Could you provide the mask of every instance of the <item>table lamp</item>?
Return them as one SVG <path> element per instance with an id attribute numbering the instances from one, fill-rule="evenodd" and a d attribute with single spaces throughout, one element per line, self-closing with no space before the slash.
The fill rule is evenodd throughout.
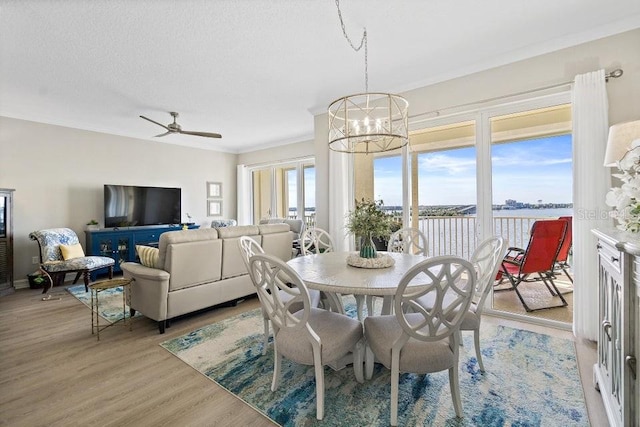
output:
<path id="1" fill-rule="evenodd" d="M 604 167 L 612 167 L 617 166 L 617 162 L 623 158 L 626 153 L 640 144 L 640 120 L 635 120 L 616 124 L 610 127 L 606 150 L 604 162 Z"/>

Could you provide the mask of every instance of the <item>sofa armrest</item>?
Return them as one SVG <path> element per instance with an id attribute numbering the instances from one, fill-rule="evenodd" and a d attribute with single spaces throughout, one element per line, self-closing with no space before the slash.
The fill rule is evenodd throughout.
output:
<path id="1" fill-rule="evenodd" d="M 167 319 L 167 305 L 170 274 L 164 270 L 151 268 L 132 262 L 126 262 L 121 265 L 124 277 L 134 279 L 128 289 L 130 293 L 130 308 L 139 312 L 147 317 L 157 321 L 162 321 Z"/>

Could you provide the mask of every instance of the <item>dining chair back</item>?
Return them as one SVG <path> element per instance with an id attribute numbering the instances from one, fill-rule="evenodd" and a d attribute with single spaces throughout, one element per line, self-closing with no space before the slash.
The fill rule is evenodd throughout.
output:
<path id="1" fill-rule="evenodd" d="M 317 227 L 305 229 L 301 239 L 301 248 L 303 256 L 304 255 L 325 253 L 328 252 L 333 252 L 335 247 L 333 240 L 329 234 L 324 230 Z"/>
<path id="2" fill-rule="evenodd" d="M 389 239 L 387 249 L 388 252 L 396 252 L 414 254 L 428 256 L 428 243 L 426 237 L 419 229 L 411 227 L 407 227 L 396 231 L 397 232 L 392 233 Z"/>
<path id="3" fill-rule="evenodd" d="M 469 309 L 465 314 L 464 318 L 460 327 L 460 331 L 474 331 L 474 342 L 478 365 L 480 370 L 484 372 L 484 367 L 480 348 L 479 335 L 483 309 L 488 295 L 496 279 L 497 272 L 501 262 L 505 254 L 507 244 L 504 238 L 498 236 L 494 236 L 487 239 L 480 243 L 473 253 L 470 261 L 474 266 L 476 274 L 476 284 Z M 432 309 L 437 303 L 437 295 L 429 294 L 418 299 L 420 305 L 427 309 Z M 460 346 L 463 342 L 460 338 Z"/>
<path id="4" fill-rule="evenodd" d="M 256 254 L 250 258 L 251 276 L 258 280 L 255 284 L 262 307 L 267 313 L 273 326 L 274 334 L 274 370 L 271 390 L 275 391 L 279 385 L 281 373 L 281 361 L 282 357 L 301 364 L 314 366 L 316 385 L 316 418 L 322 420 L 324 413 L 324 366 L 340 360 L 352 352 L 354 372 L 358 382 L 363 382 L 363 339 L 362 323 L 345 315 L 313 307 L 308 289 L 298 274 L 285 263 L 275 257 L 264 254 Z M 302 309 L 294 312 L 291 307 L 295 304 L 301 304 Z"/>
<path id="5" fill-rule="evenodd" d="M 450 256 L 442 256 L 424 260 L 405 273 L 398 286 L 394 300 L 395 315 L 368 317 L 364 320 L 366 347 L 366 377 L 371 378 L 374 358 L 391 370 L 391 425 L 398 426 L 399 372 L 408 372 L 423 374 L 448 370 L 452 398 L 456 415 L 461 418 L 462 414 L 458 377 L 459 337 L 458 332 L 471 303 L 476 285 L 476 274 L 474 266 L 469 262 L 461 258 Z M 419 298 L 432 296 L 436 303 L 428 309 L 421 304 Z M 424 285 L 417 288 L 409 285 L 417 283 Z"/>
<path id="6" fill-rule="evenodd" d="M 241 236 L 238 242 L 244 263 L 254 284 L 254 286 L 261 281 L 261 278 L 254 278 L 252 275 L 253 273 L 250 268 L 249 261 L 251 257 L 257 254 L 264 254 L 263 248 L 252 238 L 248 236 Z M 263 348 L 262 355 L 266 354 L 270 333 L 270 319 L 264 308 L 262 311 L 263 316 L 264 330 Z M 320 302 L 320 292 L 316 290 L 309 290 L 311 303 L 313 307 L 317 307 Z M 302 303 L 292 303 L 290 309 L 294 312 L 302 309 Z M 287 293 L 280 296 L 284 300 L 288 300 L 289 298 Z M 260 299 L 260 295 L 258 292 L 258 296 Z"/>
<path id="7" fill-rule="evenodd" d="M 485 372 L 480 347 L 480 326 L 482 318 L 482 314 L 486 300 L 495 282 L 500 265 L 507 249 L 507 242 L 503 237 L 493 236 L 481 242 L 473 253 L 470 261 L 474 265 L 477 274 L 477 278 L 475 290 L 470 307 L 461 326 L 461 330 L 470 330 L 474 331 L 474 344 L 476 353 L 476 357 L 480 371 Z"/>
<path id="8" fill-rule="evenodd" d="M 256 254 L 263 254 L 264 250 L 257 241 L 248 236 L 241 236 L 238 242 L 243 261 L 246 267 L 250 277 L 255 286 L 261 279 L 254 279 L 249 264 L 249 259 Z M 263 345 L 262 354 L 265 355 L 267 350 L 269 337 L 270 335 L 269 317 L 263 307 L 262 311 L 264 332 L 263 337 Z"/>

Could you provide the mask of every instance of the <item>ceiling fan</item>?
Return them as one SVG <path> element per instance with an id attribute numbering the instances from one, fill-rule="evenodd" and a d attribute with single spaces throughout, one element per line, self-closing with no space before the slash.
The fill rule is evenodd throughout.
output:
<path id="1" fill-rule="evenodd" d="M 173 123 L 166 125 L 160 123 L 141 115 L 139 116 L 146 120 L 162 127 L 167 130 L 166 132 L 155 136 L 156 137 L 160 137 L 175 133 L 189 135 L 206 137 L 215 138 L 222 138 L 221 134 L 217 133 L 202 132 L 194 131 L 190 131 L 182 130 L 181 126 L 176 122 L 177 117 L 179 117 L 179 113 L 175 112 L 168 112 L 173 118 Z"/>

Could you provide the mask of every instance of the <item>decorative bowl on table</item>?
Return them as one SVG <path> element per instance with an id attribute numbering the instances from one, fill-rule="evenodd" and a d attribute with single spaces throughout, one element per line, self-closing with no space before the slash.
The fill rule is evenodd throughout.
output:
<path id="1" fill-rule="evenodd" d="M 358 252 L 353 252 L 348 255 L 347 260 L 347 264 L 354 267 L 371 269 L 386 268 L 393 266 L 395 264 L 395 260 L 387 254 L 376 253 L 378 255 L 374 258 L 364 258 L 360 256 Z"/>

